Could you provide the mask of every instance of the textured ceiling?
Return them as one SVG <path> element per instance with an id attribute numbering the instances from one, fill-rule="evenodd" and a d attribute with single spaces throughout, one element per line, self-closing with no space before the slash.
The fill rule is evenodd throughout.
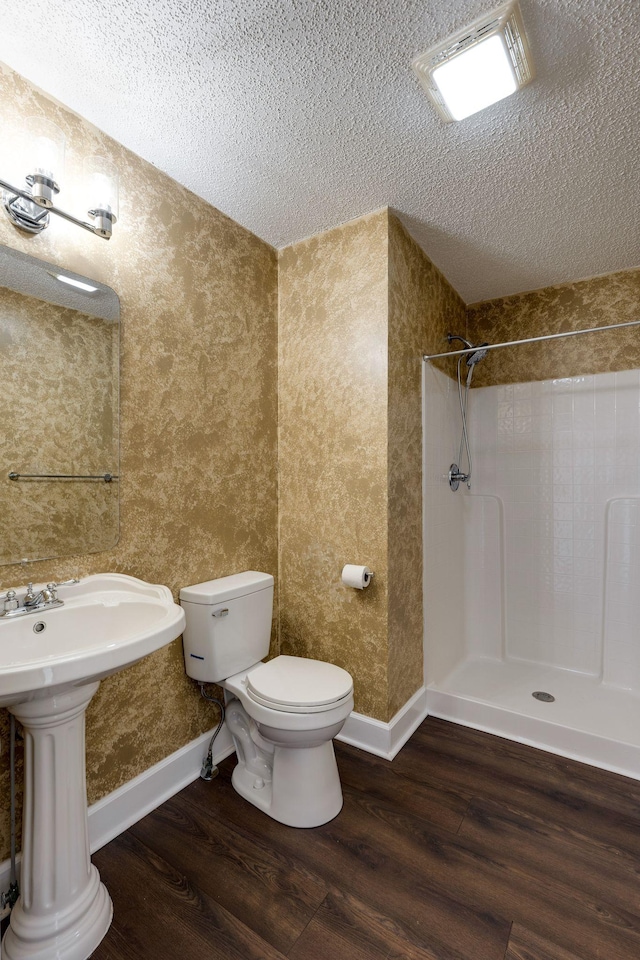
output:
<path id="1" fill-rule="evenodd" d="M 639 265 L 640 181 L 638 174 L 638 105 L 640 101 L 640 2 L 636 0 L 520 0 L 538 77 L 527 89 L 460 124 L 444 125 L 427 101 L 409 67 L 412 57 L 498 4 L 496 0 L 72 0 L 2 0 L 1 60 L 278 248 L 389 203 L 467 302 Z"/>

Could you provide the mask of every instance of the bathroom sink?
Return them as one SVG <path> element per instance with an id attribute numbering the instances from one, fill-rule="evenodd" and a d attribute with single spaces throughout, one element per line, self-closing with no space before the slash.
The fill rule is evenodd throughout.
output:
<path id="1" fill-rule="evenodd" d="M 9 960 L 88 960 L 106 933 L 112 920 L 112 902 L 90 858 L 85 779 L 85 711 L 103 678 L 133 664 L 181 635 L 185 620 L 183 609 L 174 603 L 170 589 L 121 574 L 100 574 L 87 577 L 75 584 L 60 585 L 58 596 L 63 605 L 0 618 L 0 706 L 7 706 L 22 726 L 25 745 L 24 802 L 21 893 L 11 913 L 10 924 L 2 942 L 2 957 Z M 22 601 L 24 588 L 16 590 Z"/>
<path id="2" fill-rule="evenodd" d="M 13 618 L 0 618 L 0 707 L 54 695 L 76 686 L 99 680 L 132 664 L 177 638 L 184 628 L 184 612 L 174 602 L 169 588 L 119 574 L 99 574 L 84 578 L 77 584 L 60 588 L 60 597 L 65 605 Z"/>

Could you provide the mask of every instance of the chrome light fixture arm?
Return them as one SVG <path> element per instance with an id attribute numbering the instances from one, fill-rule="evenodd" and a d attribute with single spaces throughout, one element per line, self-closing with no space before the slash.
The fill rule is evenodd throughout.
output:
<path id="1" fill-rule="evenodd" d="M 41 233 L 48 225 L 50 212 L 104 239 L 109 239 L 112 234 L 112 226 L 116 221 L 115 215 L 109 210 L 95 209 L 87 212 L 96 219 L 94 224 L 82 220 L 55 206 L 50 197 L 59 190 L 54 182 L 45 178 L 28 176 L 27 182 L 33 181 L 31 190 L 18 188 L 0 178 L 0 187 L 4 192 L 4 208 L 10 220 L 17 226 L 31 233 Z M 47 188 L 43 191 L 33 189 L 41 187 Z"/>

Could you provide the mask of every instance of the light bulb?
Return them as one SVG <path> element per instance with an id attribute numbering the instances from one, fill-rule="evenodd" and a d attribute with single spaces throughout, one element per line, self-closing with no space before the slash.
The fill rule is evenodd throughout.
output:
<path id="1" fill-rule="evenodd" d="M 30 185 L 33 198 L 40 206 L 51 207 L 53 203 L 53 195 L 59 191 L 59 185 L 64 175 L 64 161 L 65 139 L 63 132 L 51 121 L 37 117 L 28 117 L 25 122 L 25 174 Z"/>
<path id="2" fill-rule="evenodd" d="M 94 217 L 94 224 L 96 232 L 101 236 L 107 238 L 111 236 L 112 226 L 117 220 L 119 215 L 119 204 L 118 173 L 116 167 L 109 161 L 102 157 L 93 156 L 86 159 L 84 163 L 84 189 L 89 215 Z"/>
<path id="3" fill-rule="evenodd" d="M 494 35 L 452 58 L 433 71 L 433 77 L 454 120 L 459 121 L 516 92 L 518 85 L 501 35 Z"/>

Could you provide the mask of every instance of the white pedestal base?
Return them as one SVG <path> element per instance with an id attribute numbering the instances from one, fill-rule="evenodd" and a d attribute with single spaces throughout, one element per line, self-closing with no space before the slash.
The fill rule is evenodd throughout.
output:
<path id="1" fill-rule="evenodd" d="M 10 926 L 2 943 L 4 960 L 87 960 L 105 935 L 111 923 L 112 907 L 110 897 L 90 859 L 88 836 L 85 771 L 85 710 L 100 684 L 91 683 L 45 699 L 37 699 L 9 707 L 25 730 L 25 800 L 24 804 L 21 894 L 11 914 Z"/>

